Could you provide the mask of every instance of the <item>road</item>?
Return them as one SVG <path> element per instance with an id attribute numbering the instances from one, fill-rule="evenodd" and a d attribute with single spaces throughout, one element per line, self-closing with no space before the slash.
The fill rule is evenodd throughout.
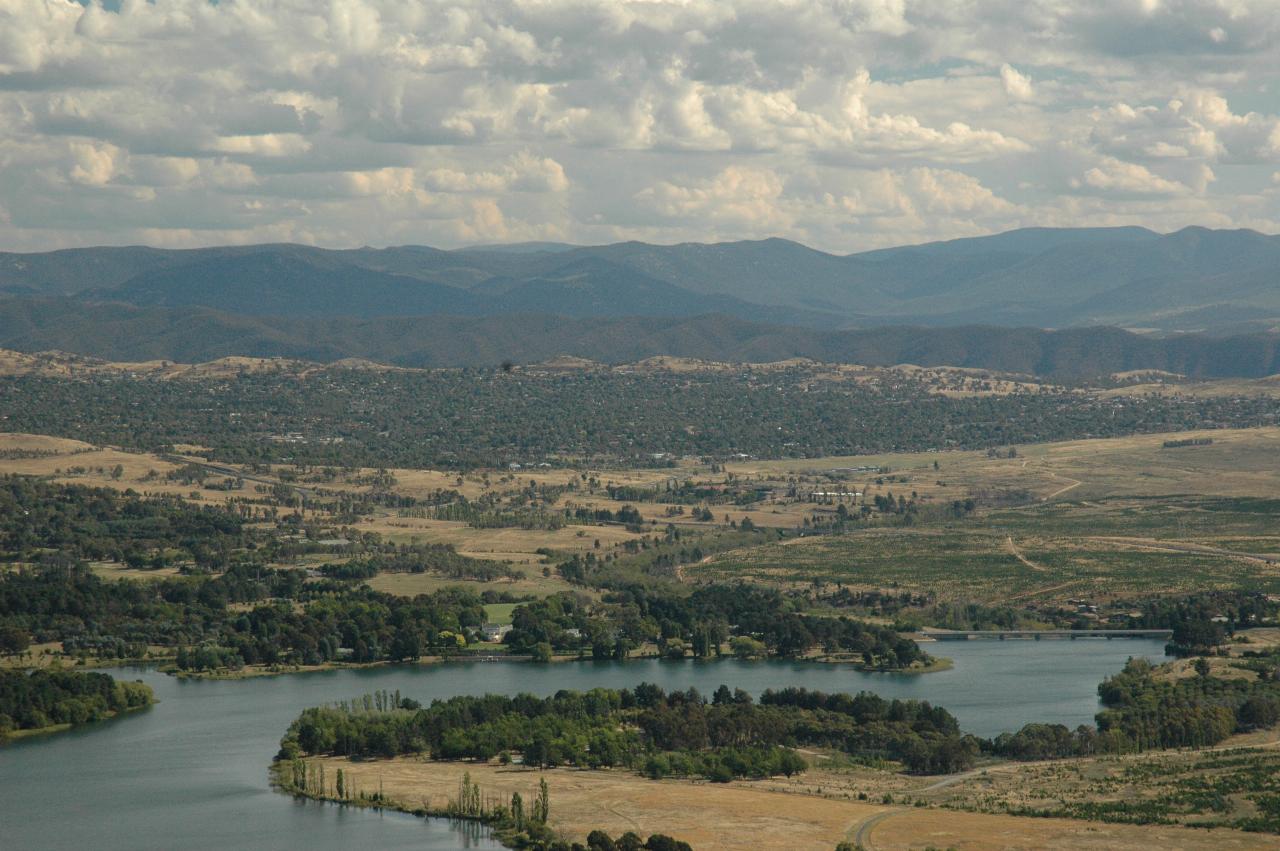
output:
<path id="1" fill-rule="evenodd" d="M 1200 544 L 1165 541 L 1144 538 L 1124 537 L 1091 536 L 1087 539 L 1150 550 L 1196 554 L 1212 555 L 1254 561 L 1270 564 L 1276 563 L 1278 559 L 1277 555 L 1258 554 L 1236 551 Z"/>
<path id="2" fill-rule="evenodd" d="M 1011 535 L 1006 538 L 1006 545 L 1012 555 L 1020 562 L 1031 569 L 1040 572 L 1047 572 L 1046 568 L 1028 559 L 1017 547 Z"/>
<path id="3" fill-rule="evenodd" d="M 893 809 L 874 814 L 856 825 L 851 830 L 854 847 L 863 851 L 874 851 L 875 847 L 870 838 L 871 833 L 875 827 L 888 818 L 904 811 L 900 809 Z"/>
<path id="4" fill-rule="evenodd" d="M 166 454 L 160 454 L 161 459 L 177 465 L 190 465 L 198 467 L 216 475 L 240 478 L 244 480 L 272 486 L 282 484 L 279 480 L 250 474 L 233 467 L 201 461 L 182 456 Z M 290 484 L 291 488 L 305 499 L 312 499 L 315 493 L 313 489 Z"/>

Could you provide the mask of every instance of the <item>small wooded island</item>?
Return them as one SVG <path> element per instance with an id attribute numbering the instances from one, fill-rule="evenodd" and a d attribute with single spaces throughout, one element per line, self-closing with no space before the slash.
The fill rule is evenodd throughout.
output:
<path id="1" fill-rule="evenodd" d="M 140 681 L 118 681 L 105 673 L 52 670 L 0 670 L 0 740 L 65 729 L 78 724 L 103 720 L 124 712 L 145 707 L 155 702 L 151 687 Z"/>

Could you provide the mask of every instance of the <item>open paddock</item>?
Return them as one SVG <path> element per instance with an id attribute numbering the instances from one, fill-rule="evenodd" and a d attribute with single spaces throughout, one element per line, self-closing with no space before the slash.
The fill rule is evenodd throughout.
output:
<path id="1" fill-rule="evenodd" d="M 1119 825 L 1050 818 L 1030 818 L 880 804 L 780 790 L 774 783 L 741 781 L 725 784 L 678 781 L 651 781 L 626 771 L 534 770 L 489 764 L 429 762 L 413 758 L 360 761 L 332 758 L 322 760 L 329 778 L 339 769 L 362 790 L 381 789 L 404 809 L 444 810 L 467 772 L 484 794 L 508 798 L 516 792 L 531 800 L 542 776 L 548 781 L 552 828 L 575 841 L 583 841 L 590 830 L 601 829 L 615 835 L 632 830 L 644 837 L 659 831 L 690 843 L 696 849 L 725 849 L 729 851 L 789 851 L 799 848 L 833 848 L 844 840 L 877 849 L 902 849 L 928 846 L 973 849 L 1019 848 L 1194 849 L 1246 849 L 1274 847 L 1274 837 L 1231 830 L 1196 830 L 1180 827 Z"/>

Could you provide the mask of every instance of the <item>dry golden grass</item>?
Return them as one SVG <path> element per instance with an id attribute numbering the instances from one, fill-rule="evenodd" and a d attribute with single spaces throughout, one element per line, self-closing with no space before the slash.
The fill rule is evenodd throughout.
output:
<path id="1" fill-rule="evenodd" d="M 77 440 L 19 433 L 0 433 L 0 453 L 10 450 L 48 452 L 57 454 L 26 458 L 0 458 L 0 475 L 11 474 L 47 477 L 61 483 L 70 483 L 121 490 L 132 489 L 140 493 L 165 494 L 187 497 L 198 487 L 165 481 L 163 477 L 178 466 L 149 453 L 127 452 L 117 449 L 98 447 Z M 201 491 L 201 501 L 223 502 L 235 493 L 224 491 Z M 123 468 L 120 478 L 113 478 L 109 472 L 118 465 Z M 83 468 L 82 472 L 70 473 L 71 468 Z M 147 478 L 154 471 L 160 478 Z"/>
<path id="2" fill-rule="evenodd" d="M 325 760 L 327 776 L 335 776 L 338 766 L 364 790 L 382 788 L 388 796 L 410 808 L 423 807 L 443 809 L 456 793 L 464 772 L 469 772 L 485 793 L 508 798 L 517 791 L 528 800 L 536 792 L 540 776 L 548 779 L 553 827 L 581 842 L 592 829 L 601 829 L 615 835 L 631 830 L 646 836 L 659 831 L 680 838 L 698 849 L 761 849 L 832 848 L 857 824 L 887 807 L 754 789 L 744 784 L 693 784 L 677 781 L 652 782 L 627 772 L 557 769 L 541 772 L 514 767 L 426 762 L 411 758 L 358 762 L 333 758 Z"/>
<path id="3" fill-rule="evenodd" d="M 0 669 L 11 668 L 46 668 L 56 664 L 63 665 L 69 664 L 67 660 L 62 654 L 62 646 L 61 642 L 32 643 L 25 654 L 0 655 Z"/>
<path id="4" fill-rule="evenodd" d="M 363 790 L 382 788 L 387 795 L 406 809 L 443 809 L 456 793 L 465 771 L 485 794 L 508 798 L 517 791 L 528 800 L 536 790 L 540 776 L 547 779 L 551 802 L 551 826 L 574 841 L 582 841 L 590 830 L 601 829 L 615 835 L 631 830 L 643 836 L 660 831 L 690 843 L 694 848 L 757 851 L 834 848 L 837 843 L 860 838 L 865 847 L 880 849 L 919 848 L 929 845 L 970 849 L 1020 848 L 1199 849 L 1243 849 L 1275 847 L 1274 838 L 1235 831 L 1102 824 L 1061 819 L 1028 818 L 876 804 L 784 791 L 780 784 L 749 782 L 717 784 L 676 781 L 651 781 L 627 772 L 556 769 L 541 773 L 516 767 L 428 762 L 413 758 L 367 761 L 324 758 L 329 778 L 340 768 Z"/>
<path id="5" fill-rule="evenodd" d="M 1064 807 L 1085 804 L 1160 802 L 1166 818 L 1176 824 L 1190 826 L 1227 822 L 1257 815 L 1255 804 L 1247 798 L 1248 783 L 1243 783 L 1245 794 L 1227 794 L 1221 810 L 1196 812 L 1194 806 L 1181 806 L 1187 786 L 1210 788 L 1220 781 L 1268 771 L 1280 763 L 1276 729 L 1234 736 L 1214 748 L 1199 750 L 1156 751 L 1133 755 L 995 764 L 940 780 L 918 779 L 915 786 L 891 790 L 896 798 L 904 803 L 918 801 L 966 811 L 980 819 L 1008 819 L 1010 847 L 1035 847 L 1044 837 L 1028 837 L 1020 827 L 1027 818 L 971 812 L 1004 810 L 1058 812 Z M 1076 842 L 1102 837 L 1112 844 L 1101 847 L 1127 847 L 1124 836 L 1113 834 L 1114 824 L 1056 818 L 1047 820 L 1075 826 L 1064 831 L 1064 838 L 1077 837 Z M 940 847 L 970 847 L 956 841 L 970 830 L 967 818 L 929 829 L 928 841 Z M 1278 837 L 1252 833 L 1252 845 L 1231 844 L 1245 839 L 1231 830 L 1215 830 L 1205 834 L 1228 842 L 1224 845 L 1208 841 L 1204 847 L 1280 847 Z M 832 779 L 833 789 L 843 783 L 852 789 L 864 789 L 875 782 L 875 772 L 854 769 Z M 876 832 L 874 845 L 891 847 L 892 830 L 886 823 L 884 833 Z M 1166 847 L 1157 826 L 1143 826 L 1140 830 L 1150 831 L 1156 847 Z M 940 811 L 931 809 L 912 811 L 926 815 Z M 971 835 L 981 835 L 982 827 L 975 826 Z M 1074 847 L 1069 843 L 1042 847 Z"/>
<path id="6" fill-rule="evenodd" d="M 1135 384 L 1103 391 L 1100 395 L 1111 397 L 1116 396 L 1173 395 L 1190 396 L 1204 398 L 1263 395 L 1270 396 L 1280 396 L 1280 376 L 1270 376 L 1262 379 L 1222 379 L 1210 381 L 1196 381 L 1178 377 Z"/>
<path id="7" fill-rule="evenodd" d="M 356 526 L 361 532 L 375 532 L 394 542 L 444 543 L 451 544 L 461 553 L 475 558 L 515 562 L 523 564 L 541 564 L 545 559 L 536 551 L 542 547 L 570 552 L 586 552 L 595 548 L 594 541 L 599 540 L 604 549 L 639 536 L 618 526 L 587 527 L 583 526 L 568 526 L 554 530 L 527 530 L 516 528 L 474 528 L 462 522 L 381 516 L 362 520 Z"/>
<path id="8" fill-rule="evenodd" d="M 101 658 L 85 655 L 85 665 L 79 665 L 80 656 L 70 656 L 65 653 L 61 642 L 33 643 L 24 654 L 0 655 L 0 669 L 25 669 L 59 667 L 69 669 L 77 669 L 118 666 L 122 660 L 111 658 Z M 172 658 L 173 648 L 159 645 L 149 645 L 147 649 L 147 657 L 154 660 Z"/>
<path id="9" fill-rule="evenodd" d="M 536 572 L 531 572 L 521 579 L 501 579 L 488 582 L 449 579 L 425 573 L 421 574 L 403 573 L 394 574 L 384 573 L 367 580 L 367 584 L 375 590 L 400 596 L 411 597 L 436 591 L 446 587 L 465 587 L 479 592 L 489 590 L 510 593 L 517 596 L 528 595 L 543 597 L 556 593 L 565 592 L 586 593 L 581 589 L 573 586 L 556 576 L 546 577 Z"/>
<path id="10" fill-rule="evenodd" d="M 92 562 L 89 567 L 95 574 L 104 579 L 113 580 L 129 579 L 146 580 L 154 580 L 181 575 L 177 567 L 167 567 L 155 569 L 133 569 L 121 564 L 113 562 Z"/>
<path id="11" fill-rule="evenodd" d="M 244 373 L 273 372 L 285 372 L 304 374 L 317 368 L 317 364 L 304 361 L 281 358 L 260 358 L 233 356 L 196 364 L 186 364 L 165 360 L 156 360 L 140 362 L 112 362 L 65 352 L 51 351 L 32 354 L 0 349 L 0 375 L 35 375 L 72 378 L 106 374 L 129 374 L 165 378 L 228 378 Z"/>
<path id="12" fill-rule="evenodd" d="M 1142 435 L 1121 438 L 1084 440 L 1018 446 L 1016 458 L 989 458 L 985 452 L 929 452 L 732 463 L 726 469 L 740 477 L 769 478 L 796 476 L 813 478 L 841 468 L 869 467 L 890 469 L 884 485 L 876 485 L 877 472 L 844 473 L 840 479 L 869 495 L 889 489 L 898 494 L 916 491 L 924 497 L 946 501 L 973 493 L 1025 490 L 1041 498 L 1089 499 L 1110 496 L 1169 494 L 1175 493 L 1229 496 L 1270 496 L 1280 492 L 1280 427 L 1228 429 Z M 1213 445 L 1163 449 L 1164 440 L 1210 437 Z"/>
<path id="13" fill-rule="evenodd" d="M 984 452 L 928 452 L 778 461 L 751 461 L 727 465 L 737 480 L 772 490 L 772 496 L 748 509 L 730 505 L 710 506 L 717 524 L 746 517 L 761 527 L 799 528 L 809 516 L 833 513 L 835 506 L 805 502 L 804 495 L 814 490 L 857 490 L 865 503 L 884 493 L 915 495 L 925 505 L 945 505 L 964 498 L 1025 494 L 1044 500 L 1087 501 L 1106 497 L 1187 494 L 1202 496 L 1272 496 L 1280 491 L 1280 427 L 1151 435 L 1021 446 L 1016 458 L 991 458 Z M 480 529 L 456 522 L 399 517 L 395 511 L 382 511 L 355 524 L 361 532 L 375 532 L 394 542 L 444 543 L 471 557 L 510 562 L 531 569 L 520 587 L 563 590 L 539 574 L 544 560 L 537 550 L 608 554 L 639 536 L 619 526 L 569 526 L 558 530 Z M 47 457 L 0 459 L 0 472 L 48 476 L 60 481 L 188 497 L 196 491 L 204 502 L 221 502 L 239 494 L 250 495 L 260 486 L 247 484 L 244 492 L 203 490 L 163 480 L 174 465 L 152 455 L 93 447 L 79 441 L 33 435 L 0 435 L 0 449 L 57 452 Z M 561 496 L 554 508 L 592 507 L 618 511 L 625 503 L 609 499 L 603 487 L 610 483 L 653 489 L 674 478 L 702 484 L 725 484 L 727 476 L 690 463 L 677 468 L 606 472 L 566 470 L 480 471 L 462 476 L 437 470 L 393 470 L 396 492 L 421 498 L 439 489 L 459 489 L 471 500 L 487 493 L 503 498 L 526 488 L 530 480 L 559 486 L 574 481 L 578 488 Z M 1016 548 L 1035 564 L 1050 551 L 1129 552 L 1168 549 L 1168 541 L 1111 538 L 1072 543 L 1040 540 L 1030 528 L 1017 534 Z M 1168 560 L 1242 559 L 1229 553 L 1208 554 L 1206 546 L 1267 555 L 1277 548 L 1273 539 L 1189 541 L 1202 552 L 1168 552 Z M 660 531 L 670 522 L 691 530 L 711 525 L 692 521 L 688 505 L 684 515 L 669 516 L 666 504 L 635 502 L 645 522 Z M 385 579 L 397 593 L 419 593 L 432 587 L 428 577 Z M 1164 440 L 1201 436 L 1212 438 L 1212 445 L 1165 449 Z M 353 477 L 349 482 L 301 483 L 331 490 L 368 490 Z M 835 473 L 833 469 L 873 467 L 872 471 Z M 793 501 L 783 495 L 793 486 L 803 496 Z M 588 491 L 583 473 L 603 486 Z M 125 470 L 118 480 L 108 474 L 118 463 Z M 276 467 L 275 477 L 298 472 L 292 468 Z M 67 475 L 74 466 L 84 471 Z"/>
<path id="14" fill-rule="evenodd" d="M 905 849 L 931 846 L 966 851 L 993 849 L 1037 851 L 1043 849 L 1118 851 L 1149 851 L 1153 849 L 1186 849 L 1190 851 L 1216 851 L 1220 849 L 1263 849 L 1276 847 L 1276 837 L 1227 829 L 1201 830 L 1191 828 L 1151 825 L 1126 825 L 1052 818 L 1033 818 L 965 812 L 928 808 L 913 808 L 899 811 L 886 817 L 867 832 L 864 847 L 876 849 Z"/>

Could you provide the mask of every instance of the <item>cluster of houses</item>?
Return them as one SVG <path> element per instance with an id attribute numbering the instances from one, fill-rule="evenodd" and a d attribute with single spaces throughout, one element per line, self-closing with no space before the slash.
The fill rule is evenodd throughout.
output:
<path id="1" fill-rule="evenodd" d="M 502 643 L 506 636 L 513 628 L 511 624 L 501 624 L 487 623 L 482 626 L 480 630 L 480 636 L 485 642 Z M 576 628 L 570 628 L 563 631 L 567 634 L 575 638 L 580 638 L 582 634 L 580 630 Z"/>

